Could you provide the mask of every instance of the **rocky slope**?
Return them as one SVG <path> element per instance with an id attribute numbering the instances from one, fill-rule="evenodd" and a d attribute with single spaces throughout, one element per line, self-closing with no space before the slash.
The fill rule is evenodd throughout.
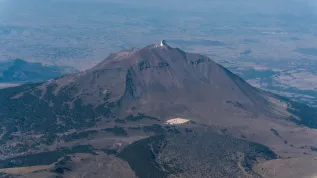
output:
<path id="1" fill-rule="evenodd" d="M 126 50 L 113 54 L 94 67 L 88 70 L 64 76 L 48 82 L 21 86 L 0 90 L 0 100 L 1 136 L 0 155 L 3 160 L 3 167 L 8 167 L 12 160 L 25 160 L 21 155 L 45 153 L 53 158 L 44 164 L 51 164 L 56 161 L 60 153 L 56 154 L 58 148 L 67 148 L 67 154 L 79 153 L 75 146 L 87 145 L 94 150 L 111 150 L 118 154 L 127 145 L 152 135 L 170 132 L 171 128 L 165 127 L 165 121 L 174 118 L 184 118 L 192 121 L 184 127 L 194 128 L 199 130 L 210 129 L 219 134 L 260 143 L 270 148 L 282 158 L 317 154 L 309 148 L 317 144 L 316 138 L 317 133 L 315 129 L 317 125 L 315 109 L 258 89 L 251 86 L 243 80 L 206 56 L 185 52 L 177 48 L 173 48 L 167 45 L 150 45 L 140 49 Z M 19 161 L 10 167 L 29 165 Z"/>

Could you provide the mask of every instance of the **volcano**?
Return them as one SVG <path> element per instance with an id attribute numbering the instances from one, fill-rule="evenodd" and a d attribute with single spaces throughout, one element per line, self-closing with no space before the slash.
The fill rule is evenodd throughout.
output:
<path id="1" fill-rule="evenodd" d="M 175 132 L 179 128 L 192 132 L 196 130 L 212 130 L 213 134 L 225 135 L 250 142 L 256 142 L 264 145 L 271 149 L 281 157 L 290 157 L 304 154 L 317 155 L 309 149 L 317 143 L 316 139 L 317 131 L 316 109 L 310 107 L 253 87 L 236 75 L 204 55 L 185 52 L 178 48 L 174 48 L 167 45 L 157 45 L 153 44 L 140 49 L 125 50 L 111 55 L 91 69 L 68 75 L 43 83 L 26 85 L 0 90 L 1 144 L 0 148 L 4 166 L 6 161 L 33 153 L 39 154 L 48 151 L 56 151 L 57 148 L 78 145 L 88 145 L 95 149 L 115 148 L 118 152 L 137 140 L 158 134 Z M 166 121 L 176 118 L 180 118 L 189 122 L 175 126 L 167 126 Z M 122 157 L 129 161 L 126 150 Z M 134 171 L 139 169 L 129 162 Z M 168 138 L 175 143 L 175 137 Z M 100 139 L 109 139 L 101 143 Z M 55 157 L 49 164 L 56 161 Z M 115 139 L 115 144 L 109 140 Z M 180 139 L 186 139 L 183 135 Z M 191 135 L 187 138 L 196 137 Z M 157 173 L 162 176 L 166 174 Z"/>

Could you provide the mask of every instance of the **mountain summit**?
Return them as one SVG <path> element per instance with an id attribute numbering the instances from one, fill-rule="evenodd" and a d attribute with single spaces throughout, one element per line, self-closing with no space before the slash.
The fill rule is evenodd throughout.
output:
<path id="1" fill-rule="evenodd" d="M 232 123 L 232 121 L 224 119 L 231 117 L 233 113 L 237 117 L 256 117 L 260 115 L 269 113 L 271 108 L 262 92 L 248 84 L 240 78 L 216 63 L 206 56 L 191 53 L 187 53 L 177 48 L 173 48 L 169 46 L 150 45 L 141 49 L 135 50 L 127 50 L 111 55 L 91 69 L 78 73 L 63 77 L 36 87 L 34 92 L 40 93 L 40 97 L 53 94 L 51 97 L 56 98 L 63 99 L 62 106 L 73 106 L 75 101 L 81 101 L 83 106 L 90 106 L 95 109 L 104 107 L 105 101 L 111 102 L 116 112 L 112 114 L 121 117 L 125 117 L 132 114 L 142 113 L 153 116 L 166 119 L 176 117 L 188 117 L 201 123 L 208 124 Z M 67 93 L 67 97 L 62 96 Z M 105 120 L 110 119 L 106 116 Z"/>
<path id="2" fill-rule="evenodd" d="M 167 45 L 157 45 L 153 44 L 140 49 L 125 50 L 111 55 L 91 69 L 77 73 L 64 76 L 48 82 L 22 86 L 0 90 L 0 110 L 2 142 L 0 149 L 2 158 L 8 159 L 13 156 L 38 152 L 56 147 L 75 144 L 77 139 L 83 139 L 88 143 L 87 139 L 90 134 L 96 135 L 88 141 L 92 146 L 100 147 L 100 139 L 113 138 L 105 133 L 109 132 L 121 136 L 129 137 L 131 140 L 148 136 L 148 132 L 153 133 L 163 133 L 167 120 L 178 118 L 190 121 L 187 127 L 210 129 L 219 133 L 264 144 L 280 155 L 285 156 L 302 154 L 301 145 L 293 146 L 300 139 L 302 144 L 309 145 L 314 144 L 317 132 L 308 128 L 313 128 L 317 126 L 315 118 L 316 113 L 314 109 L 253 87 L 239 77 L 220 65 L 203 55 L 185 52 L 178 48 L 174 48 Z M 23 141 L 21 145 L 16 145 L 18 141 Z M 305 150 L 309 152 L 309 147 Z"/>

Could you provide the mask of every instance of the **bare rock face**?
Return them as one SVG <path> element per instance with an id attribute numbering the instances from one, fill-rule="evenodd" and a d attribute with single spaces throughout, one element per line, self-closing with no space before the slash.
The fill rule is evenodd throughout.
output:
<path id="1" fill-rule="evenodd" d="M 54 144 L 59 141 L 62 134 L 84 130 L 102 129 L 107 126 L 112 127 L 116 120 L 124 122 L 128 118 L 145 116 L 155 119 L 161 126 L 167 120 L 173 118 L 185 118 L 201 125 L 230 128 L 228 133 L 232 135 L 261 143 L 278 149 L 283 153 L 287 153 L 290 146 L 285 142 L 290 144 L 299 140 L 304 144 L 313 144 L 317 132 L 297 125 L 303 125 L 317 128 L 316 118 L 317 112 L 312 108 L 292 102 L 267 92 L 262 91 L 251 86 L 239 77 L 205 56 L 198 54 L 188 53 L 176 48 L 165 45 L 150 45 L 140 49 L 126 50 L 111 55 L 94 67 L 88 70 L 68 75 L 43 83 L 22 86 L 0 90 L 0 132 L 1 136 L 0 155 L 4 158 L 10 157 L 8 153 L 24 153 L 37 147 L 41 144 Z M 277 130 L 279 136 L 273 133 L 272 129 Z M 301 151 L 291 150 L 296 154 Z M 304 136 L 309 133 L 309 137 Z"/>
<path id="2" fill-rule="evenodd" d="M 229 110 L 241 110 L 245 114 L 256 115 L 265 112 L 268 108 L 268 104 L 261 94 L 261 92 L 254 88 L 232 73 L 205 56 L 197 54 L 187 53 L 177 48 L 165 46 L 150 45 L 140 50 L 124 51 L 112 55 L 93 68 L 87 71 L 83 77 L 91 76 L 89 88 L 97 88 L 96 85 L 100 86 L 100 90 L 107 91 L 96 97 L 103 97 L 109 94 L 110 100 L 113 101 L 117 100 L 120 107 L 120 113 L 124 115 L 124 113 L 134 107 L 140 112 L 155 115 L 159 117 L 173 117 L 178 114 L 186 114 L 198 115 L 202 113 L 222 116 Z M 203 122 L 209 122 L 211 118 L 205 118 Z M 85 78 L 82 83 L 87 83 Z"/>
<path id="3" fill-rule="evenodd" d="M 70 100 L 64 101 L 72 106 L 74 98 L 80 98 L 84 104 L 96 107 L 104 104 L 105 100 L 112 102 L 117 106 L 117 114 L 123 117 L 131 113 L 126 113 L 132 108 L 136 108 L 135 112 L 139 112 L 160 117 L 173 117 L 178 114 L 185 116 L 191 115 L 194 116 L 202 114 L 207 115 L 211 114 L 215 117 L 221 117 L 231 110 L 238 114 L 243 112 L 243 115 L 251 115 L 255 116 L 264 112 L 268 109 L 268 104 L 259 91 L 248 84 L 232 73 L 205 56 L 197 54 L 187 53 L 179 49 L 166 46 L 150 45 L 142 49 L 127 51 L 123 51 L 112 55 L 91 69 L 83 72 L 64 77 L 50 83 L 46 83 L 41 86 L 43 95 L 48 87 L 55 86 L 52 92 L 58 97 L 64 89 L 68 88 L 68 92 L 71 96 Z M 210 122 L 210 118 L 202 118 L 205 123 Z"/>

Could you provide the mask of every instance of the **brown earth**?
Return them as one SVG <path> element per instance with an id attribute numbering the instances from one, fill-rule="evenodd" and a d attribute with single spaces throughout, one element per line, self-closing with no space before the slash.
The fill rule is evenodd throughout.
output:
<path id="1" fill-rule="evenodd" d="M 258 164 L 254 166 L 253 170 L 254 170 L 262 176 L 266 178 L 315 178 L 317 175 L 317 158 L 315 157 L 306 156 L 304 157 L 296 158 L 284 159 L 280 159 L 272 160 L 261 163 Z"/>
<path id="2" fill-rule="evenodd" d="M 126 162 L 119 159 L 112 155 L 105 155 L 104 153 L 100 153 L 96 155 L 86 154 L 77 154 L 69 155 L 70 160 L 64 161 L 61 160 L 51 165 L 41 166 L 27 167 L 0 169 L 0 173 L 1 172 L 7 173 L 3 177 L 13 177 L 30 178 L 28 177 L 37 178 L 51 178 L 55 177 L 66 178 L 89 178 L 93 177 L 98 178 L 108 177 L 111 178 L 118 177 L 135 178 L 134 173 Z"/>

